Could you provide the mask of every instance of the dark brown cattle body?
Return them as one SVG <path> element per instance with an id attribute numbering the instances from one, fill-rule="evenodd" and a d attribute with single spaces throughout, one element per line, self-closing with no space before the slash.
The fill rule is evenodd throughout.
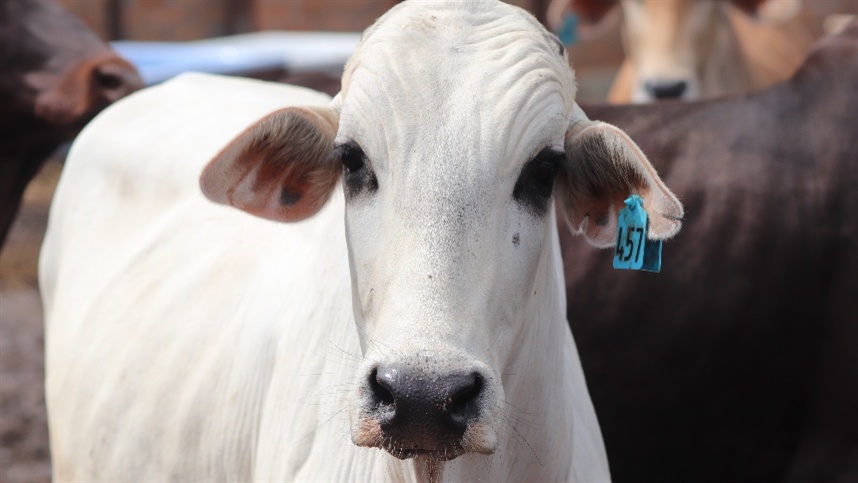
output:
<path id="1" fill-rule="evenodd" d="M 305 87 L 325 93 L 331 96 L 337 95 L 340 91 L 341 83 L 341 79 L 328 73 L 320 71 L 308 71 L 284 76 L 278 80 L 280 82 Z"/>
<path id="2" fill-rule="evenodd" d="M 109 104 L 144 85 L 134 67 L 116 54 L 77 18 L 53 1 L 43 0 L 1 0 L 0 5 L 0 248 L 3 243 L 17 211 L 25 188 L 49 155 L 63 143 L 69 140 L 96 114 Z"/>
<path id="3" fill-rule="evenodd" d="M 590 117 L 615 124 L 634 138 L 687 209 L 683 227 L 676 239 L 664 243 L 664 266 L 660 274 L 612 270 L 612 253 L 590 249 L 582 240 L 560 229 L 568 294 L 568 314 L 606 444 L 613 478 L 617 481 L 858 481 L 858 23 L 853 22 L 844 34 L 822 40 L 793 79 L 753 95 L 727 100 L 633 106 L 582 106 Z"/>

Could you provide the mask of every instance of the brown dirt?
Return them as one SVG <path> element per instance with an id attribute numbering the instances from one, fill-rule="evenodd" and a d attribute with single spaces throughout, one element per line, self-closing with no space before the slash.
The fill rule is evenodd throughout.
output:
<path id="1" fill-rule="evenodd" d="M 0 483 L 34 483 L 51 481 L 49 447 L 44 394 L 43 319 L 37 281 L 37 260 L 46 225 L 50 201 L 61 170 L 60 160 L 50 160 L 26 191 L 21 209 L 5 244 L 0 251 Z"/>

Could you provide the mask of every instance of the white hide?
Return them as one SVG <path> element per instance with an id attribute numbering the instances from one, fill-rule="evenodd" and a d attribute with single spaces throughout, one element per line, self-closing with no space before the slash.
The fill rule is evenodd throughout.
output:
<path id="1" fill-rule="evenodd" d="M 46 316 L 47 394 L 54 476 L 57 480 L 140 481 L 604 481 L 610 480 L 603 442 L 565 314 L 565 292 L 553 202 L 541 216 L 525 209 L 511 194 L 524 164 L 543 148 L 578 147 L 582 134 L 611 136 L 615 129 L 587 121 L 574 103 L 574 78 L 556 43 L 529 14 L 499 2 L 408 2 L 395 7 L 365 34 L 345 73 L 342 93 L 335 99 L 302 88 L 192 73 L 132 95 L 101 113 L 76 139 L 57 190 L 40 262 L 40 278 Z M 224 146 L 240 135 L 252 137 L 257 120 L 285 106 L 309 106 L 338 121 L 337 143 L 358 141 L 378 181 L 378 190 L 345 199 L 340 183 L 320 212 L 298 223 L 276 223 L 212 203 L 201 194 L 198 181 L 208 161 L 231 156 Z M 363 386 L 372 367 L 392 361 L 410 367 L 425 363 L 428 373 L 476 369 L 485 380 L 479 417 L 470 422 L 469 452 L 442 464 L 423 457 L 401 460 L 378 448 L 362 447 L 361 422 L 367 422 Z M 634 165 L 613 167 L 638 174 L 654 210 L 655 237 L 666 238 L 678 231 L 681 208 L 634 145 L 622 135 L 607 142 Z M 576 192 L 571 179 L 561 201 L 570 224 L 590 234 L 604 232 L 595 212 L 578 209 L 588 195 Z M 207 189 L 228 168 L 201 182 Z"/>
<path id="2" fill-rule="evenodd" d="M 267 222 L 212 203 L 201 195 L 197 181 L 204 166 L 228 141 L 261 116 L 285 104 L 326 105 L 330 97 L 307 89 L 240 79 L 188 74 L 132 96 L 91 123 L 75 141 L 56 193 L 39 271 L 47 321 L 47 387 L 54 475 L 63 480 L 120 481 L 133 474 L 135 481 L 250 481 L 256 465 L 284 464 L 292 480 L 313 447 L 322 459 L 350 451 L 342 376 L 360 355 L 350 309 L 349 274 L 342 225 L 342 196 L 336 197 L 312 222 L 289 224 Z M 282 455 L 264 453 L 259 441 L 278 440 L 293 449 Z M 319 430 L 328 433 L 329 445 L 315 443 Z"/>

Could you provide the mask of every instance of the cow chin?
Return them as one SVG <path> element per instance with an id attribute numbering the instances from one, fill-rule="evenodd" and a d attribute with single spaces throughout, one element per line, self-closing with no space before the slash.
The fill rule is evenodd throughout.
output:
<path id="1" fill-rule="evenodd" d="M 398 459 L 423 458 L 438 462 L 445 462 L 467 453 L 492 454 L 497 446 L 497 437 L 493 429 L 486 425 L 475 421 L 468 424 L 467 428 L 461 438 L 440 438 L 432 431 L 425 428 L 413 432 L 407 436 L 390 434 L 382 428 L 381 422 L 377 419 L 370 417 L 364 417 L 359 420 L 352 432 L 352 440 L 355 445 L 365 447 L 372 447 L 382 449 Z"/>

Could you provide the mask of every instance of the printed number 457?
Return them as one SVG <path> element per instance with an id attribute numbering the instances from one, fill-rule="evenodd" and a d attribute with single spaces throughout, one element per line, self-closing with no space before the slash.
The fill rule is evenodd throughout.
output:
<path id="1" fill-rule="evenodd" d="M 617 239 L 616 253 L 622 253 L 622 261 L 626 262 L 633 258 L 636 262 L 642 253 L 641 248 L 643 244 L 644 231 L 643 227 L 628 227 L 625 233 L 625 237 L 623 237 L 623 229 L 620 228 Z M 623 249 L 623 242 L 625 242 L 625 249 Z M 637 236 L 637 240 L 633 239 Z"/>

